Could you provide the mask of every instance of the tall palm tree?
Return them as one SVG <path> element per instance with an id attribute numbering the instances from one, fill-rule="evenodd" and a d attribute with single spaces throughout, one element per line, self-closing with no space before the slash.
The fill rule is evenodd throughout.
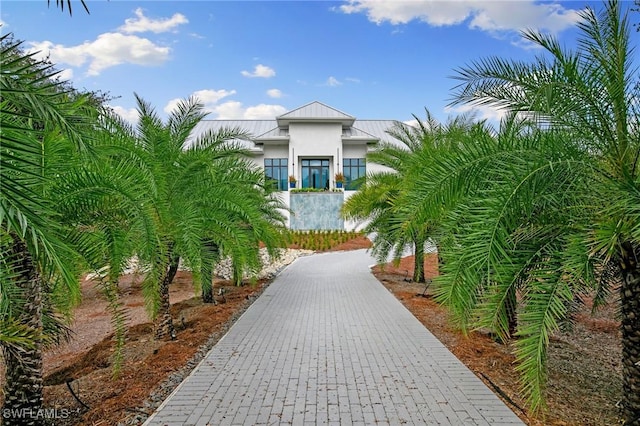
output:
<path id="1" fill-rule="evenodd" d="M 7 367 L 5 383 L 5 408 L 11 413 L 37 412 L 42 404 L 42 351 L 45 344 L 53 343 L 65 329 L 61 315 L 69 317 L 71 308 L 80 298 L 78 274 L 88 258 L 96 263 L 99 255 L 90 242 L 96 241 L 92 233 L 68 216 L 69 211 L 82 212 L 87 216 L 95 215 L 103 205 L 102 194 L 96 193 L 102 184 L 112 180 L 101 175 L 92 165 L 99 163 L 99 154 L 94 148 L 90 137 L 98 127 L 96 101 L 89 96 L 79 94 L 66 84 L 54 79 L 56 72 L 50 63 L 35 60 L 20 49 L 20 44 L 6 35 L 0 41 L 0 123 L 2 130 L 0 137 L 0 271 L 2 282 L 0 293 L 0 342 Z M 42 419 L 16 416 L 5 419 L 5 424 L 40 424 Z M 114 188 L 109 184 L 101 188 Z"/>
<path id="2" fill-rule="evenodd" d="M 518 354 L 527 392 L 535 409 L 541 402 L 547 343 L 559 320 L 568 317 L 571 302 L 578 293 L 594 287 L 599 298 L 619 285 L 622 317 L 624 419 L 629 424 L 640 424 L 640 318 L 637 314 L 640 303 L 640 271 L 637 260 L 640 256 L 640 174 L 638 167 L 640 155 L 640 125 L 637 69 L 633 68 L 628 19 L 618 1 L 606 1 L 601 14 L 588 7 L 581 14 L 582 20 L 578 25 L 581 35 L 575 52 L 563 48 L 555 38 L 532 31 L 523 34 L 526 39 L 542 48 L 546 54 L 532 64 L 492 58 L 481 60 L 457 71 L 456 77 L 461 81 L 455 92 L 455 102 L 499 107 L 527 116 L 549 132 L 532 148 L 550 160 L 544 164 L 537 162 L 533 156 L 510 155 L 515 164 L 501 163 L 505 170 L 503 181 L 486 194 L 467 213 L 503 214 L 493 218 L 497 239 L 505 243 L 484 245 L 484 256 L 494 259 L 491 279 L 507 289 L 510 278 L 517 277 L 516 283 L 525 285 L 521 298 L 527 302 L 520 314 Z M 502 292 L 477 292 L 471 280 L 470 286 L 452 286 L 448 301 L 468 314 L 479 302 L 484 303 L 485 315 L 496 315 Z M 482 233 L 474 235 L 470 230 L 466 243 L 481 245 Z M 477 176 L 484 169 L 467 167 Z"/>
<path id="3" fill-rule="evenodd" d="M 72 0 L 56 0 L 56 7 L 59 7 L 63 12 L 65 8 L 65 3 L 70 16 L 71 14 L 72 16 Z M 80 0 L 80 3 L 83 7 L 86 13 L 88 14 L 90 13 L 87 5 L 85 1 L 86 0 Z M 50 5 L 51 4 L 51 0 L 47 0 L 48 5 Z"/>
<path id="4" fill-rule="evenodd" d="M 70 135 L 78 136 L 68 122 L 76 116 L 75 109 L 58 83 L 52 82 L 53 71 L 48 64 L 33 60 L 22 52 L 18 43 L 5 36 L 1 38 L 0 65 L 4 72 L 0 76 L 1 105 L 0 112 L 1 133 L 0 138 L 1 153 L 0 162 L 0 209 L 2 257 L 2 302 L 2 349 L 7 368 L 5 387 L 5 408 L 17 410 L 42 407 L 42 349 L 45 339 L 43 317 L 44 311 L 43 288 L 48 277 L 56 273 L 63 278 L 73 293 L 78 294 L 73 281 L 72 266 L 67 261 L 68 250 L 61 240 L 61 228 L 55 220 L 55 209 L 41 197 L 52 179 L 45 172 L 45 142 L 63 131 Z M 23 418 L 6 419 L 6 424 L 22 423 Z"/>
<path id="5" fill-rule="evenodd" d="M 195 284 L 201 283 L 199 277 L 209 277 L 212 263 L 218 255 L 230 255 L 236 269 L 257 268 L 259 245 L 264 242 L 272 253 L 281 242 L 284 218 L 279 209 L 284 207 L 271 193 L 264 181 L 264 173 L 254 167 L 242 156 L 247 153 L 234 140 L 246 138 L 246 134 L 238 129 L 229 129 L 192 136 L 193 130 L 206 114 L 201 103 L 195 97 L 181 101 L 164 124 L 149 104 L 136 95 L 140 117 L 136 132 L 131 135 L 132 144 L 127 152 L 142 171 L 148 189 L 146 203 L 153 206 L 157 239 L 154 249 L 141 254 L 141 258 L 150 268 L 143 284 L 148 309 L 156 322 L 156 338 L 176 338 L 170 311 L 169 286 L 178 271 L 181 260 L 195 272 Z M 206 247 L 217 249 L 202 250 Z"/>
<path id="6" fill-rule="evenodd" d="M 424 163 L 436 155 L 438 151 L 447 150 L 450 144 L 462 143 L 474 126 L 472 117 L 463 115 L 450 120 L 445 124 L 438 122 L 427 109 L 426 118 L 422 120 L 415 116 L 416 127 L 398 123 L 387 132 L 402 144 L 383 143 L 378 150 L 368 154 L 368 161 L 387 167 L 388 171 L 369 174 L 357 193 L 346 201 L 343 208 L 343 214 L 346 218 L 366 222 L 365 232 L 374 234 L 373 252 L 379 261 L 385 262 L 390 254 L 398 262 L 407 247 L 411 247 L 415 259 L 412 279 L 416 282 L 425 282 L 424 267 L 424 248 L 427 241 L 435 238 L 438 219 L 434 218 L 428 221 L 417 220 L 411 205 L 406 202 L 405 195 L 409 191 L 413 181 L 413 176 L 428 165 Z"/>

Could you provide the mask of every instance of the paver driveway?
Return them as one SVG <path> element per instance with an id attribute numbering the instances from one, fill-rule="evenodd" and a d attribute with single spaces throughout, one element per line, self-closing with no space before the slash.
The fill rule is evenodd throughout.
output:
<path id="1" fill-rule="evenodd" d="M 440 343 L 368 270 L 375 261 L 363 250 L 312 255 L 298 259 L 281 273 L 210 352 L 196 369 L 147 421 L 147 425 L 174 425 L 349 424 L 367 425 L 376 424 L 511 425 L 522 424 L 518 417 Z"/>

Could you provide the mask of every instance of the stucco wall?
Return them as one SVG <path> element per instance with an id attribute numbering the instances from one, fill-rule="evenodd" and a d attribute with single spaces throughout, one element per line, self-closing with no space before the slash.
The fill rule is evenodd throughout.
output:
<path id="1" fill-rule="evenodd" d="M 329 176 L 333 187 L 333 176 L 336 172 L 335 167 L 336 156 L 338 151 L 342 149 L 342 126 L 338 123 L 291 123 L 289 129 L 290 142 L 289 147 L 289 156 L 295 158 L 294 174 L 299 178 L 301 174 L 300 160 L 310 158 L 318 159 L 325 158 L 330 160 L 330 165 Z"/>
<path id="2" fill-rule="evenodd" d="M 359 145 L 347 145 L 345 144 L 343 148 L 343 152 L 341 156 L 343 158 L 365 158 L 367 151 L 367 146 L 363 144 Z"/>
<path id="3" fill-rule="evenodd" d="M 280 145 L 264 144 L 264 149 L 263 147 L 264 153 L 263 158 L 288 158 L 289 154 L 288 145 Z"/>

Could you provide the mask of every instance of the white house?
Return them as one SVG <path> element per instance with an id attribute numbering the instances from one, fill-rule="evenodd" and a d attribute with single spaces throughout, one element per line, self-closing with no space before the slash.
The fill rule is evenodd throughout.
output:
<path id="1" fill-rule="evenodd" d="M 239 128 L 251 134 L 250 140 L 242 141 L 250 151 L 252 158 L 258 166 L 264 168 L 266 176 L 274 180 L 284 201 L 290 208 L 292 214 L 288 218 L 290 228 L 302 230 L 317 229 L 353 229 L 355 224 L 342 221 L 339 215 L 339 210 L 343 203 L 356 189 L 353 182 L 367 173 L 383 169 L 379 164 L 366 163 L 366 154 L 382 141 L 398 142 L 385 132 L 398 122 L 394 120 L 361 120 L 322 103 L 315 101 L 290 111 L 271 120 L 204 120 L 194 130 L 194 134 L 225 128 Z M 305 192 L 291 191 L 288 176 L 296 177 L 296 188 L 315 188 L 329 190 L 325 192 Z M 337 188 L 335 177 L 336 173 L 342 173 L 346 179 L 343 188 Z"/>

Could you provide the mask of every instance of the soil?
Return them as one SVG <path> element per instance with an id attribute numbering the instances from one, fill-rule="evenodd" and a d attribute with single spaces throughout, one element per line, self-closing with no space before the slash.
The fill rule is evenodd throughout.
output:
<path id="1" fill-rule="evenodd" d="M 621 423 L 620 412 L 616 403 L 622 399 L 622 358 L 620 324 L 616 317 L 615 300 L 592 316 L 592 301 L 587 298 L 579 309 L 572 328 L 554 334 L 551 338 L 547 362 L 548 383 L 546 391 L 546 412 L 535 415 L 526 412 L 526 403 L 522 397 L 515 367 L 513 344 L 498 344 L 488 333 L 472 332 L 466 336 L 452 326 L 445 308 L 433 301 L 430 289 L 424 285 L 406 281 L 407 271 L 413 271 L 413 257 L 406 257 L 398 266 L 388 265 L 374 267 L 374 274 L 435 336 L 503 400 L 527 425 L 596 425 L 609 426 Z M 437 255 L 426 255 L 425 260 L 425 274 L 429 279 L 438 275 Z"/>
<path id="2" fill-rule="evenodd" d="M 204 356 L 270 282 L 265 280 L 237 287 L 227 281 L 217 280 L 215 287 L 224 289 L 224 297 L 217 296 L 218 304 L 203 304 L 193 291 L 190 272 L 180 271 L 171 287 L 172 314 L 177 328 L 177 339 L 173 341 L 158 341 L 153 338 L 152 327 L 145 312 L 138 277 L 131 275 L 125 276 L 120 284 L 120 293 L 129 313 L 129 329 L 124 354 L 124 364 L 118 376 L 114 378 L 112 364 L 114 349 L 109 315 L 94 282 L 86 281 L 82 284 L 83 302 L 75 312 L 74 335 L 72 341 L 47 352 L 45 356 L 45 407 L 58 409 L 61 414 L 52 424 L 59 425 L 140 425 Z M 497 343 L 488 335 L 478 332 L 464 336 L 450 325 L 446 310 L 433 301 L 426 285 L 406 281 L 407 271 L 412 271 L 413 257 L 406 257 L 396 266 L 374 267 L 374 274 L 422 323 L 506 402 L 528 425 L 612 425 L 620 422 L 616 402 L 621 399 L 621 355 L 619 325 L 612 307 L 591 316 L 588 301 L 578 314 L 573 331 L 558 333 L 551 340 L 548 371 L 549 383 L 547 394 L 548 409 L 545 415 L 528 416 L 524 409 L 525 403 L 520 396 L 512 346 Z M 369 247 L 371 242 L 361 237 L 331 250 L 342 250 Z M 438 275 L 437 256 L 426 255 L 425 270 L 428 278 Z"/>

